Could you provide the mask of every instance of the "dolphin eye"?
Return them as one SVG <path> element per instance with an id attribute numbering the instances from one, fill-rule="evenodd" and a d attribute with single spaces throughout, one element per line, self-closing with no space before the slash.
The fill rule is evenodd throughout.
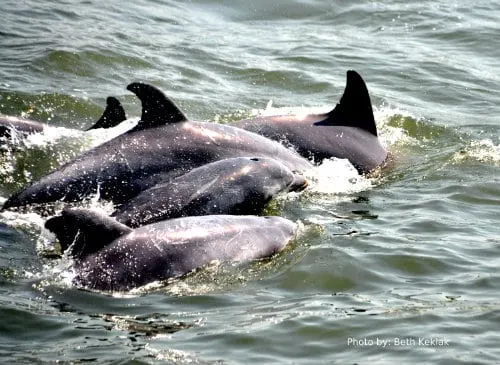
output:
<path id="1" fill-rule="evenodd" d="M 250 158 L 251 161 L 257 161 L 258 163 L 259 159 L 260 158 Z"/>

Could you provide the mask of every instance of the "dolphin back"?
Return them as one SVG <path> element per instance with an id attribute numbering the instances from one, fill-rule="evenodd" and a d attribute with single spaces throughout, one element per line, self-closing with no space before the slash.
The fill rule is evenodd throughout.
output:
<path id="1" fill-rule="evenodd" d="M 117 125 L 126 119 L 126 114 L 119 100 L 114 97 L 109 96 L 106 101 L 106 107 L 100 119 L 96 121 L 94 125 L 87 129 L 87 131 L 89 130 L 101 128 L 109 128 L 113 127 Z"/>
<path id="2" fill-rule="evenodd" d="M 326 119 L 314 124 L 317 125 L 346 126 L 353 127 L 357 127 L 370 133 L 377 137 L 377 130 L 370 97 L 366 84 L 360 75 L 354 69 L 347 71 L 347 78 L 345 90 L 339 102 L 334 109 L 329 112 Z"/>
<path id="3" fill-rule="evenodd" d="M 47 220 L 45 224 L 46 228 L 55 234 L 60 244 L 62 252 L 67 251 L 71 246 L 71 255 L 77 259 L 81 259 L 92 253 L 96 252 L 124 234 L 129 233 L 131 229 L 102 213 L 96 211 L 85 209 L 70 209 L 66 208 L 61 213 L 61 215 L 53 217 Z"/>

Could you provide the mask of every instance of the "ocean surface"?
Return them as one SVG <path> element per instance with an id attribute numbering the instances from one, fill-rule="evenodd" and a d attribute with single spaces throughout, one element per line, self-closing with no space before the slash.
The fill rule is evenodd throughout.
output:
<path id="1" fill-rule="evenodd" d="M 310 188 L 303 193 L 278 198 L 268 210 L 301 223 L 305 228 L 286 251 L 269 260 L 241 265 L 211 266 L 166 285 L 158 284 L 120 295 L 79 290 L 71 286 L 66 261 L 51 256 L 55 238 L 42 227 L 48 215 L 28 210 L 0 212 L 0 364 L 386 364 L 500 364 L 500 6 L 497 1 L 328 1 L 324 0 L 184 1 L 3 0 L 0 6 L 0 113 L 30 118 L 51 125 L 43 134 L 7 141 L 0 146 L 0 203 L 20 188 L 74 156 L 128 129 L 140 116 L 140 101 L 125 88 L 135 80 L 157 85 L 178 104 L 190 119 L 226 123 L 260 113 L 306 112 L 332 109 L 343 93 L 347 69 L 357 70 L 368 84 L 381 140 L 393 156 L 393 166 L 370 176 L 359 176 L 347 161 L 330 159 L 310 173 Z M 108 131 L 82 132 L 100 116 L 108 95 L 120 98 L 130 120 Z M 110 208 L 94 199 L 86 203 L 103 209 Z"/>

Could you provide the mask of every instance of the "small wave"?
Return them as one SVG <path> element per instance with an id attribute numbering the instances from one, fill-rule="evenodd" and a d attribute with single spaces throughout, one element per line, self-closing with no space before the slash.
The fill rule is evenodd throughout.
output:
<path id="1" fill-rule="evenodd" d="M 43 132 L 31 134 L 27 136 L 23 142 L 24 145 L 28 147 L 43 146 L 56 143 L 59 140 L 66 138 L 81 140 L 84 134 L 80 131 L 63 127 L 48 126 L 44 128 Z"/>
<path id="2" fill-rule="evenodd" d="M 458 162 L 473 159 L 481 162 L 496 163 L 494 164 L 500 163 L 500 144 L 496 144 L 490 139 L 483 139 L 478 141 L 471 141 L 466 147 L 455 153 L 453 157 L 453 161 Z"/>
<path id="3" fill-rule="evenodd" d="M 108 50 L 92 51 L 91 50 L 75 52 L 61 49 L 47 51 L 42 57 L 32 61 L 32 67 L 36 70 L 41 70 L 52 73 L 62 73 L 80 76 L 90 76 L 98 74 L 103 65 L 112 65 L 117 68 L 123 66 L 130 67 L 132 66 L 136 67 L 147 68 L 151 66 L 144 58 L 140 58 L 129 55 L 125 56 L 121 54 Z"/>
<path id="4" fill-rule="evenodd" d="M 402 145 L 413 145 L 418 144 L 417 136 L 410 134 L 407 128 L 403 125 L 394 121 L 405 120 L 415 122 L 417 119 L 407 112 L 396 108 L 382 106 L 378 108 L 374 108 L 374 115 L 376 122 L 380 141 L 387 149 L 392 149 Z"/>
<path id="5" fill-rule="evenodd" d="M 198 356 L 194 353 L 190 353 L 185 351 L 176 349 L 172 349 L 156 348 L 154 344 L 151 342 L 146 344 L 145 349 L 149 352 L 151 357 L 157 361 L 173 363 L 191 363 L 196 364 L 200 363 Z"/>

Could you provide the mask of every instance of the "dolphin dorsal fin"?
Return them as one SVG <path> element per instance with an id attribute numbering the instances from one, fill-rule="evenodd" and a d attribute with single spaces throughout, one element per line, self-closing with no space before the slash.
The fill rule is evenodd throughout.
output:
<path id="1" fill-rule="evenodd" d="M 105 128 L 109 128 L 113 127 L 117 125 L 126 119 L 126 115 L 124 110 L 118 99 L 112 96 L 109 96 L 106 101 L 107 105 L 102 115 L 98 121 L 94 125 L 87 129 L 87 131 L 92 129 Z"/>
<path id="2" fill-rule="evenodd" d="M 350 70 L 347 73 L 347 78 L 345 90 L 339 102 L 333 110 L 328 113 L 328 118 L 318 124 L 357 127 L 367 131 L 377 137 L 377 131 L 371 102 L 367 87 L 361 76 L 356 71 Z"/>
<path id="3" fill-rule="evenodd" d="M 118 222 L 114 219 L 102 213 L 88 209 L 77 208 L 73 209 L 65 208 L 59 216 L 52 217 L 46 221 L 45 227 L 55 234 L 61 246 L 63 253 L 71 246 L 71 255 L 78 259 L 81 259 L 88 255 L 98 251 L 112 242 L 119 237 L 132 231 L 132 229 Z"/>
<path id="4" fill-rule="evenodd" d="M 136 82 L 128 85 L 127 89 L 132 92 L 141 100 L 142 106 L 142 110 L 141 119 L 133 131 L 141 130 L 155 127 L 171 123 L 176 123 L 186 121 L 186 117 L 174 103 L 161 91 L 152 85 Z"/>

